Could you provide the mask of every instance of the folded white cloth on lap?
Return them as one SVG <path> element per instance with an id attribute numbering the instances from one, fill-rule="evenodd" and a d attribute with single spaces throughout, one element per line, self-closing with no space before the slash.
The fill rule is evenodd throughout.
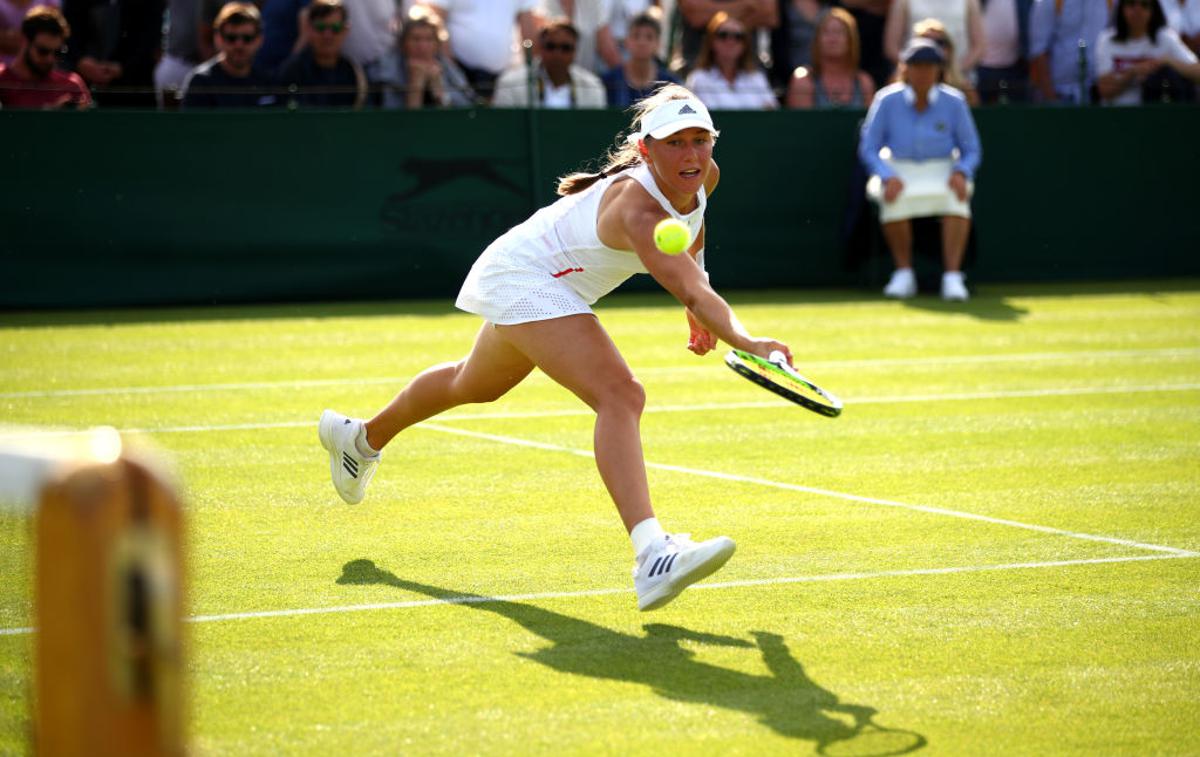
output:
<path id="1" fill-rule="evenodd" d="M 867 184 L 867 196 L 879 206 L 880 221 L 884 223 L 918 217 L 954 215 L 967 218 L 971 217 L 969 201 L 973 191 L 973 181 L 968 181 L 968 198 L 966 202 L 959 201 L 948 183 L 953 170 L 954 162 L 951 158 L 924 161 L 886 160 L 904 184 L 904 188 L 895 201 L 888 203 L 883 201 L 883 182 L 879 176 L 872 176 Z"/>

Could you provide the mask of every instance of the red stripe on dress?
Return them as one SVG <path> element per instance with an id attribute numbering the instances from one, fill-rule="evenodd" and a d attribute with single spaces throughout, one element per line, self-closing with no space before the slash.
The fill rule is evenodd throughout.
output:
<path id="1" fill-rule="evenodd" d="M 585 270 L 582 268 L 568 268 L 561 271 L 552 274 L 552 277 L 559 278 L 572 273 L 578 272 L 582 272 Z"/>

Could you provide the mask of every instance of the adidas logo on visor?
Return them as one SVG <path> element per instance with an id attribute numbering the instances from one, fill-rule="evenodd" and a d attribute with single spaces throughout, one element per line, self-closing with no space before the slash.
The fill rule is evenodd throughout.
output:
<path id="1" fill-rule="evenodd" d="M 681 109 L 679 110 L 678 115 L 692 114 L 696 114 L 696 112 L 689 104 L 685 103 Z"/>

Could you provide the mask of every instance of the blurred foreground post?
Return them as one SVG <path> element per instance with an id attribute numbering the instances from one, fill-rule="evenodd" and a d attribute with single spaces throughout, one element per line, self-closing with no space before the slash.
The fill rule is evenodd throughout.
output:
<path id="1" fill-rule="evenodd" d="M 0 500 L 25 509 L 33 543 L 33 621 L 32 752 L 41 755 L 175 755 L 184 753 L 184 722 L 182 510 L 173 488 L 150 464 L 125 454 L 116 431 L 106 429 L 52 443 L 14 444 L 0 448 Z"/>

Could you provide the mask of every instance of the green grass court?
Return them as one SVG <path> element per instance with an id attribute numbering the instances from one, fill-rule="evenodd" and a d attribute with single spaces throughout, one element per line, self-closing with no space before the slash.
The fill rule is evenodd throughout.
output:
<path id="1" fill-rule="evenodd" d="M 579 402 L 539 373 L 495 405 L 462 408 L 401 436 L 388 450 L 364 504 L 346 507 L 333 492 L 315 424 L 323 407 L 370 415 L 422 367 L 466 353 L 478 323 L 441 302 L 0 315 L 0 405 L 3 423 L 72 429 L 107 423 L 170 455 L 189 503 L 191 731 L 196 754 L 960 754 L 1200 754 L 1200 280 L 1070 286 L 986 287 L 966 306 L 926 297 L 906 304 L 848 292 L 729 293 L 750 331 L 788 340 L 802 372 L 843 396 L 847 411 L 833 421 L 793 407 L 732 374 L 719 357 L 688 354 L 683 312 L 664 295 L 615 295 L 597 311 L 649 393 L 642 434 L 659 518 L 669 530 L 734 537 L 739 551 L 723 570 L 655 614 L 636 612 L 628 541 L 591 461 L 591 416 Z M 0 753 L 22 752 L 30 632 L 18 581 L 24 534 L 10 516 L 0 534 Z"/>

